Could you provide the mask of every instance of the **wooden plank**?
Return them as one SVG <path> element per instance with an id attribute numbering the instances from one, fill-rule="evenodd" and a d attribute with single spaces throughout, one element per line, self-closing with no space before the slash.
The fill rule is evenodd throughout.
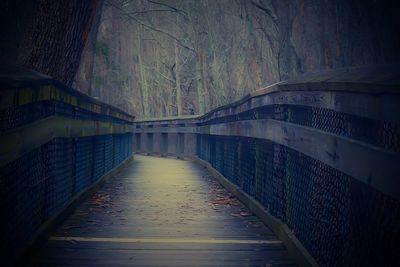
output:
<path id="1" fill-rule="evenodd" d="M 370 94 L 362 94 L 355 92 L 329 91 L 320 90 L 312 91 L 277 91 L 262 95 L 256 96 L 237 106 L 233 110 L 231 107 L 220 110 L 219 109 L 211 111 L 207 116 L 200 116 L 195 119 L 176 118 L 177 123 L 184 123 L 190 125 L 185 127 L 178 127 L 173 130 L 169 130 L 167 126 L 156 130 L 157 127 L 164 124 L 173 125 L 172 121 L 160 119 L 152 121 L 137 121 L 135 125 L 147 125 L 151 124 L 155 128 L 136 128 L 135 132 L 191 132 L 190 124 L 197 122 L 206 122 L 214 118 L 222 118 L 227 116 L 236 115 L 249 110 L 275 105 L 293 105 L 322 108 L 337 111 L 335 112 L 350 114 L 371 119 L 396 123 L 400 123 L 400 105 L 398 105 L 400 98 L 400 94 L 380 94 L 376 95 Z"/>
<path id="2" fill-rule="evenodd" d="M 216 124 L 209 126 L 199 127 L 197 131 L 204 134 L 247 137 L 265 139 L 287 146 L 324 163 L 369 185 L 386 194 L 400 200 L 400 181 L 399 177 L 400 171 L 400 155 L 368 144 L 337 135 L 307 127 L 291 123 L 269 119 L 264 119 L 260 120 L 247 120 L 229 123 Z"/>
<path id="3" fill-rule="evenodd" d="M 284 246 L 261 221 L 227 191 L 200 166 L 192 162 L 172 159 L 137 156 L 134 162 L 105 185 L 97 194 L 77 208 L 74 214 L 59 227 L 47 243 L 31 260 L 28 266 L 144 266 L 192 266 L 196 265 L 231 266 L 261 266 L 276 264 L 294 265 L 295 263 Z"/>
<path id="4" fill-rule="evenodd" d="M 122 133 L 127 133 L 132 131 L 132 126 L 130 125 L 98 121 L 80 120 L 57 116 L 51 116 L 9 131 L 1 135 L 0 142 L 1 153 L 0 154 L 0 167 L 18 158 L 22 155 L 44 144 L 57 137 L 79 137 L 100 135 Z"/>
<path id="5" fill-rule="evenodd" d="M 328 91 L 322 90 L 314 90 L 312 91 L 280 91 L 258 96 L 248 101 L 252 104 L 250 106 L 243 104 L 237 107 L 237 110 L 234 114 L 252 109 L 273 105 L 295 105 L 311 107 L 323 108 L 335 111 L 341 113 L 345 113 L 376 120 L 400 123 L 400 107 L 398 104 L 400 101 L 400 94 L 381 94 L 377 95 L 369 94 L 363 94 L 355 92 Z"/>
<path id="6" fill-rule="evenodd" d="M 105 249 L 114 250 L 112 249 L 121 250 L 175 250 L 177 251 L 182 250 L 211 251 L 260 251 L 281 250 L 285 250 L 285 246 L 282 244 L 252 244 L 244 243 L 227 244 L 215 243 L 192 243 L 189 247 L 187 243 L 142 243 L 98 242 L 84 242 L 58 241 L 52 241 L 50 238 L 48 242 L 45 246 L 49 248 L 72 249 Z"/>
<path id="7" fill-rule="evenodd" d="M 149 128 L 138 128 L 140 129 L 135 128 L 134 131 L 136 133 L 196 133 L 197 127 L 195 126 L 174 127 L 160 127 L 160 125 L 155 126 L 157 127 Z"/>

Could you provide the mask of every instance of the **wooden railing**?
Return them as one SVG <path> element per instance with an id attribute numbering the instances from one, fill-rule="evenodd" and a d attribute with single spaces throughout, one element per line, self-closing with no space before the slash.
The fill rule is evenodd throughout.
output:
<path id="1" fill-rule="evenodd" d="M 253 93 L 236 102 L 213 110 L 204 115 L 191 117 L 142 120 L 135 123 L 135 150 L 140 153 L 195 158 L 207 165 L 221 177 L 223 183 L 239 193 L 244 201 L 258 212 L 281 238 L 303 265 L 317 264 L 331 266 L 384 264 L 396 260 L 394 244 L 400 241 L 400 97 L 398 68 L 394 66 L 380 66 L 339 70 L 307 75 L 295 80 L 278 83 Z"/>
<path id="2" fill-rule="evenodd" d="M 0 181 L 1 215 L 3 219 L 0 226 L 3 264 L 8 265 L 16 262 L 36 244 L 67 214 L 68 210 L 87 194 L 102 183 L 104 179 L 113 173 L 132 157 L 132 126 L 134 117 L 116 108 L 101 102 L 39 74 L 24 70 L 23 74 L 1 76 L 0 83 Z"/>

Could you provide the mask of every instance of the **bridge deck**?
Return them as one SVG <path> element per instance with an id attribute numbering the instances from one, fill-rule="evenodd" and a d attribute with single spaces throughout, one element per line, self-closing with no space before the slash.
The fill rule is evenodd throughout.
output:
<path id="1" fill-rule="evenodd" d="M 267 227 L 235 198 L 218 184 L 204 169 L 193 162 L 164 158 L 137 156 L 131 164 L 108 183 L 89 200 L 80 205 L 72 215 L 60 227 L 31 261 L 28 266 L 165 266 L 209 266 L 213 265 L 224 266 L 291 266 L 295 265 L 283 245 Z"/>

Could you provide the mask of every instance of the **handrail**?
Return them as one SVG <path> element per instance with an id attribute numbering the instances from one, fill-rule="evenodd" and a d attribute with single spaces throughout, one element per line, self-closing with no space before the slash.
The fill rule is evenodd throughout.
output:
<path id="1" fill-rule="evenodd" d="M 204 114 L 187 116 L 179 116 L 164 118 L 137 119 L 136 122 L 140 123 L 155 122 L 159 121 L 204 120 L 211 117 L 221 111 L 226 111 L 230 109 L 237 109 L 242 105 L 260 97 L 273 95 L 277 93 L 284 94 L 290 92 L 304 93 L 317 91 L 323 96 L 333 93 L 340 96 L 347 94 L 357 94 L 362 97 L 369 98 L 375 98 L 380 95 L 394 96 L 396 98 L 389 102 L 392 104 L 391 109 L 388 113 L 392 112 L 396 115 L 400 113 L 400 105 L 397 105 L 400 92 L 399 86 L 400 82 L 399 74 L 400 66 L 394 65 L 383 65 L 381 66 L 358 67 L 338 69 L 336 70 L 313 73 L 300 76 L 298 78 L 273 84 L 255 91 L 234 102 L 218 107 L 209 111 Z M 287 98 L 282 98 L 280 104 L 294 104 Z M 394 121 L 399 122 L 400 116 L 396 116 Z M 350 110 L 345 110 L 349 113 L 355 113 Z M 332 108 L 330 105 L 325 108 Z M 353 78 L 362 76 L 358 79 Z M 371 75 L 365 75 L 366 72 Z M 230 115 L 234 114 L 226 112 Z"/>
<path id="2" fill-rule="evenodd" d="M 193 157 L 212 170 L 224 185 L 228 185 L 255 213 L 268 219 L 264 221 L 285 241 L 286 246 L 294 248 L 294 255 L 304 255 L 300 262 L 308 264 L 312 262 L 297 241 L 291 241 L 292 231 L 319 263 L 337 266 L 349 264 L 340 261 L 331 247 L 358 249 L 368 246 L 353 263 L 378 262 L 370 255 L 379 255 L 379 260 L 390 262 L 393 247 L 385 250 L 379 248 L 375 239 L 365 242 L 364 237 L 370 235 L 383 238 L 380 242 L 396 244 L 398 235 L 371 233 L 370 227 L 379 225 L 381 231 L 399 231 L 398 218 L 392 211 L 400 209 L 400 100 L 400 68 L 396 66 L 379 66 L 375 67 L 350 68 L 313 74 L 275 84 L 254 92 L 235 102 L 217 108 L 197 116 L 143 119 L 135 122 L 136 150 L 141 153 Z M 347 230 L 361 233 L 362 237 L 347 237 Z M 336 237 L 331 239 L 323 229 L 330 229 Z M 358 218 L 363 218 L 364 222 L 358 223 Z M 374 247 L 374 252 L 367 250 Z"/>
<path id="3" fill-rule="evenodd" d="M 7 257 L 4 264 L 14 264 L 46 237 L 54 226 L 80 201 L 99 186 L 132 158 L 132 125 L 135 117 L 126 112 L 88 96 L 44 75 L 31 71 L 18 68 L 12 68 L 7 71 L 0 70 L 0 181 L 2 188 L 0 195 L 2 200 L 1 213 L 8 221 L 0 228 L 4 252 Z"/>
<path id="4" fill-rule="evenodd" d="M 304 122 L 288 118 L 280 119 L 274 118 L 273 111 L 269 110 L 263 113 L 263 108 L 279 105 L 285 105 L 290 110 L 292 106 L 302 109 L 306 106 L 310 106 L 314 108 L 323 108 L 322 112 L 331 112 L 329 120 L 333 120 L 337 117 L 349 116 L 345 120 L 349 127 L 357 127 L 365 131 L 374 130 L 378 133 L 386 129 L 376 129 L 376 123 L 391 123 L 398 124 L 400 120 L 400 89 L 397 94 L 382 92 L 379 97 L 368 94 L 368 90 L 356 95 L 353 91 L 340 92 L 325 91 L 320 93 L 291 91 L 286 87 L 284 92 L 275 88 L 276 84 L 271 87 L 275 90 L 268 90 L 251 97 L 249 96 L 233 104 L 215 109 L 201 116 L 181 117 L 136 121 L 134 132 L 139 133 L 183 133 L 250 137 L 271 140 L 295 149 L 307 155 L 311 156 L 360 180 L 373 186 L 395 198 L 400 198 L 400 180 L 395 178 L 400 174 L 400 166 L 394 162 L 400 162 L 399 145 L 394 142 L 399 137 L 400 133 L 396 132 L 391 143 L 369 143 L 374 141 L 357 135 L 357 128 L 354 134 L 343 129 L 339 132 L 333 126 L 329 129 L 325 129 L 310 125 L 304 125 Z M 328 155 L 339 153 L 338 144 L 352 145 L 351 151 L 340 150 L 347 155 L 339 155 L 333 158 Z M 321 153 L 313 149 L 325 147 L 326 152 Z M 371 151 L 371 155 L 367 157 L 359 157 L 367 151 Z M 346 162 L 353 157 L 359 158 L 357 162 Z M 263 97 L 262 101 L 256 102 L 252 100 L 257 97 Z M 382 162 L 378 167 L 373 166 L 373 162 Z M 326 105 L 321 105 L 318 101 L 322 99 Z M 339 98 L 342 102 L 335 106 L 335 103 Z M 326 142 L 331 142 L 336 145 L 327 145 Z M 277 94 L 272 99 L 270 94 Z M 306 110 L 302 113 L 312 112 L 310 110 Z M 169 125 L 169 127 L 161 127 L 161 125 Z M 293 98 L 287 97 L 289 93 Z M 364 170 L 359 172 L 356 168 Z M 293 132 L 291 136 L 287 133 Z"/>
<path id="5" fill-rule="evenodd" d="M 124 111 L 119 108 L 106 103 L 87 95 L 45 75 L 36 72 L 31 70 L 23 69 L 14 67 L 10 67 L 12 72 L 0 73 L 0 94 L 4 99 L 9 100 L 10 98 L 8 91 L 13 91 L 21 89 L 27 89 L 32 91 L 30 95 L 32 98 L 28 100 L 25 104 L 31 102 L 47 100 L 57 100 L 56 97 L 57 92 L 51 92 L 50 88 L 55 88 L 56 91 L 59 91 L 58 94 L 63 93 L 70 97 L 76 97 L 81 101 L 90 104 L 102 107 L 103 112 L 99 112 L 95 107 L 91 107 L 91 111 L 99 113 L 104 113 L 107 109 L 109 113 L 119 114 L 117 116 L 122 118 L 128 121 L 133 122 L 136 117 Z M 33 98 L 35 94 L 33 91 L 48 87 L 49 94 L 53 93 L 53 95 L 48 95 L 41 98 L 43 99 Z M 15 101 L 5 101 L 0 104 L 0 109 L 17 105 Z M 11 73 L 18 71 L 18 73 L 14 75 Z M 71 103 L 76 105 L 78 103 Z M 0 71 L 4 71 L 2 68 Z M 10 68 L 8 65 L 7 68 Z"/>

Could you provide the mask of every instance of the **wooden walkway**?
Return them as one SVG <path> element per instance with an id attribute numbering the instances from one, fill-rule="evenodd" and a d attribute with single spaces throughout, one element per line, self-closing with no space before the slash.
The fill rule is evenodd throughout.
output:
<path id="1" fill-rule="evenodd" d="M 216 182 L 205 169 L 193 162 L 166 158 L 136 156 L 134 161 L 125 169 L 112 179 L 90 199 L 79 206 L 71 216 L 64 222 L 30 262 L 29 266 L 295 266 L 283 245 L 266 226 L 236 199 Z"/>

